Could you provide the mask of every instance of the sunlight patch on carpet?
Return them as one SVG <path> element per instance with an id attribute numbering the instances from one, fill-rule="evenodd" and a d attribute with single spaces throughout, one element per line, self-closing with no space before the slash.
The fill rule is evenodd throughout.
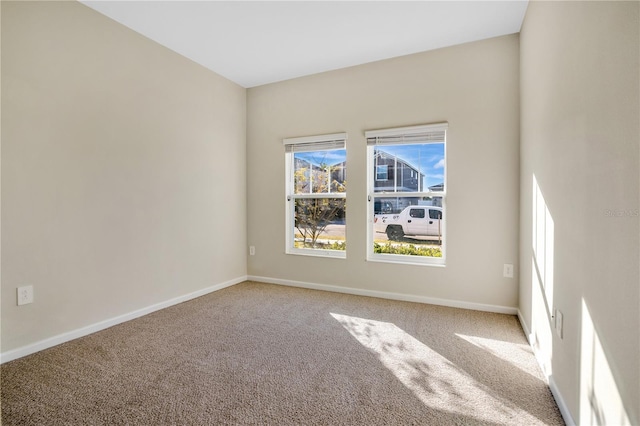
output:
<path id="1" fill-rule="evenodd" d="M 385 322 L 345 315 L 331 313 L 330 315 L 336 320 L 364 347 L 376 355 L 382 364 L 408 389 L 425 405 L 435 407 L 449 407 L 450 412 L 462 414 L 484 421 L 490 422 L 496 418 L 491 414 L 499 412 L 524 424 L 534 424 L 540 422 L 528 412 L 507 401 L 494 397 L 490 389 L 470 376 L 450 361 L 392 323 Z M 477 409 L 483 405 L 484 409 Z"/>
<path id="2" fill-rule="evenodd" d="M 506 361 L 523 372 L 530 375 L 528 359 L 520 356 L 519 352 L 523 351 L 523 350 L 528 352 L 528 345 L 524 344 L 516 344 L 509 342 L 499 340 L 461 334 L 455 333 L 456 336 L 502 360 Z M 536 377 L 532 376 L 534 379 L 538 379 Z"/>

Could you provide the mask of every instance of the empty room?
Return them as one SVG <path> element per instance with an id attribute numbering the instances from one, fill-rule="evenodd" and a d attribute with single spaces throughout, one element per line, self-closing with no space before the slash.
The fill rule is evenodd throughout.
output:
<path id="1" fill-rule="evenodd" d="M 0 365 L 1 423 L 7 425 L 203 425 L 207 424 L 362 425 L 640 425 L 640 1 L 611 1 L 9 1 L 0 2 L 1 82 Z"/>

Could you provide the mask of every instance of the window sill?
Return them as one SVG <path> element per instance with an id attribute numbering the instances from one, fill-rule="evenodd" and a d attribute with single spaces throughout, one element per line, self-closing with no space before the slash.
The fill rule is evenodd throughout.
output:
<path id="1" fill-rule="evenodd" d="M 411 256 L 387 254 L 373 254 L 368 256 L 366 260 L 369 262 L 388 263 L 392 264 L 415 265 L 421 266 L 446 267 L 445 258 L 428 258 L 417 256 Z"/>

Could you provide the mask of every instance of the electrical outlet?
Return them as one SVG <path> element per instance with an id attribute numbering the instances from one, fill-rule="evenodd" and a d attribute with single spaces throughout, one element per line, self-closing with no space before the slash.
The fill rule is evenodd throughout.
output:
<path id="1" fill-rule="evenodd" d="M 249 253 L 251 256 L 255 255 L 255 246 L 250 246 L 249 249 Z"/>
<path id="2" fill-rule="evenodd" d="M 513 278 L 514 274 L 514 269 L 513 264 L 504 264 L 503 271 L 503 276 L 507 278 Z"/>
<path id="3" fill-rule="evenodd" d="M 17 306 L 33 303 L 33 285 L 17 287 Z"/>
<path id="4" fill-rule="evenodd" d="M 563 316 L 562 312 L 557 309 L 555 311 L 555 318 L 554 316 L 555 322 L 555 326 L 556 332 L 559 338 L 562 339 L 563 337 Z"/>

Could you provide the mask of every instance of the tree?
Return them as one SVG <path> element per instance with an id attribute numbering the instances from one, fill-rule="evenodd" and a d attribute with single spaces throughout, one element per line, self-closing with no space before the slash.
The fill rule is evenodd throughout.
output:
<path id="1" fill-rule="evenodd" d="M 346 198 L 296 198 L 295 203 L 295 227 L 302 236 L 304 247 L 311 248 L 318 248 L 318 238 L 335 219 L 345 212 L 346 204 Z M 336 170 L 336 166 L 330 166 L 326 164 L 315 166 L 309 163 L 309 167 L 296 167 L 294 178 L 296 193 L 309 193 L 313 194 L 342 193 L 346 192 L 346 182 L 340 182 L 332 177 L 332 172 Z"/>

